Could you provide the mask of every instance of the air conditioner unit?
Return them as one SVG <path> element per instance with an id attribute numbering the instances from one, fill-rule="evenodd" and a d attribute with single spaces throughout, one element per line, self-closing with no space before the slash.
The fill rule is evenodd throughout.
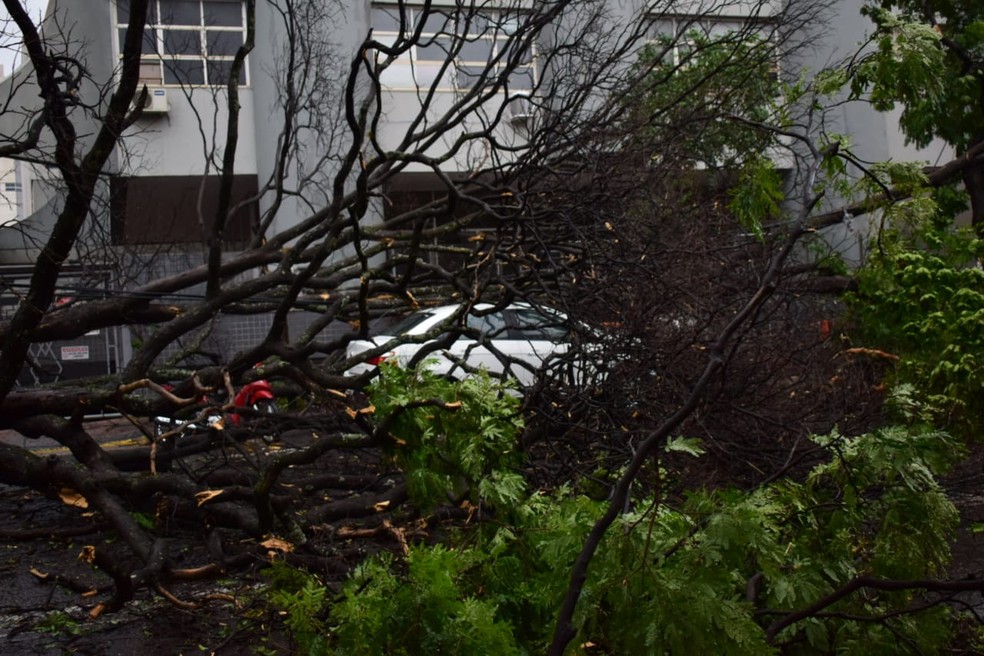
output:
<path id="1" fill-rule="evenodd" d="M 533 116 L 534 107 L 529 98 L 524 96 L 516 96 L 511 98 L 507 101 L 506 114 L 510 122 L 515 125 L 525 125 Z"/>
<path id="2" fill-rule="evenodd" d="M 144 100 L 142 113 L 144 116 L 165 114 L 169 111 L 169 107 L 166 89 L 161 87 L 152 87 L 148 86 L 146 98 Z M 138 91 L 136 100 L 139 100 L 142 91 Z"/>

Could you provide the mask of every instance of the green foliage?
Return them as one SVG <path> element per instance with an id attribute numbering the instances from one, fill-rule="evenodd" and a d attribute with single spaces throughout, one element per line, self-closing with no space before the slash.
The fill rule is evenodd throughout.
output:
<path id="1" fill-rule="evenodd" d="M 416 654 L 447 654 L 504 655 L 521 653 L 514 641 L 510 626 L 498 617 L 498 604 L 493 595 L 481 594 L 481 576 L 487 556 L 473 549 L 450 549 L 439 545 L 434 547 L 414 547 L 405 558 L 406 575 L 397 577 L 386 558 L 365 563 L 358 568 L 332 611 L 332 620 L 337 626 L 334 636 L 339 654 L 367 655 Z"/>
<path id="2" fill-rule="evenodd" d="M 35 625 L 34 630 L 39 632 L 50 633 L 63 636 L 78 635 L 81 631 L 81 622 L 64 611 L 52 611 L 46 615 L 42 620 Z"/>
<path id="3" fill-rule="evenodd" d="M 984 11 L 979 2 L 956 2 L 952 0 L 881 0 L 864 7 L 863 12 L 875 23 L 874 48 L 857 66 L 852 81 L 852 92 L 856 97 L 867 93 L 876 109 L 888 110 L 898 103 L 903 107 L 900 123 L 909 140 L 923 147 L 938 136 L 961 150 L 979 140 L 984 116 L 978 99 L 984 82 L 981 65 L 984 60 Z M 927 24 L 925 16 L 935 16 L 936 25 Z"/>
<path id="4" fill-rule="evenodd" d="M 696 457 L 702 455 L 704 451 L 699 438 L 694 438 L 676 437 L 674 438 L 669 438 L 664 449 L 667 452 L 676 452 L 685 453 Z"/>
<path id="5" fill-rule="evenodd" d="M 678 506 L 650 498 L 635 499 L 635 510 L 621 517 L 608 533 L 591 566 L 575 621 L 579 631 L 575 644 L 592 645 L 603 653 L 651 653 L 771 654 L 780 651 L 766 640 L 765 628 L 777 617 L 809 606 L 859 576 L 921 578 L 942 573 L 948 557 L 948 541 L 958 516 L 934 478 L 957 452 L 951 437 L 916 425 L 890 428 L 851 439 L 833 434 L 815 440 L 832 455 L 801 482 L 781 481 L 753 490 L 696 491 Z M 604 504 L 564 490 L 529 496 L 513 515 L 513 523 L 463 528 L 448 545 L 413 546 L 405 559 L 381 558 L 362 564 L 330 607 L 329 653 L 354 654 L 495 653 L 542 653 L 549 641 L 554 615 L 568 583 L 568 571 Z M 914 599 L 912 591 L 853 594 L 779 633 L 784 653 L 937 653 L 949 633 L 949 613 L 943 608 L 911 616 L 904 613 Z"/>
<path id="6" fill-rule="evenodd" d="M 924 94 L 938 99 L 944 91 L 944 83 L 939 73 L 944 67 L 944 53 L 940 46 L 940 35 L 930 26 L 920 22 L 907 21 L 889 11 L 877 8 L 866 8 L 864 12 L 875 22 L 877 28 L 876 51 L 858 65 L 852 83 L 854 93 L 858 95 L 870 88 L 869 97 L 875 109 L 882 111 L 891 110 L 898 99 L 913 100 Z"/>
<path id="7" fill-rule="evenodd" d="M 154 516 L 143 512 L 131 512 L 131 515 L 140 527 L 149 530 L 154 530 L 156 527 L 156 522 Z"/>
<path id="8" fill-rule="evenodd" d="M 762 223 L 766 219 L 779 217 L 781 204 L 785 198 L 782 179 L 771 159 L 763 156 L 751 159 L 740 171 L 738 183 L 729 190 L 730 201 L 729 206 L 741 225 L 755 234 L 758 238 L 762 239 Z"/>
<path id="9" fill-rule="evenodd" d="M 642 493 L 608 531 L 591 564 L 574 620 L 578 633 L 573 643 L 588 651 L 619 654 L 937 653 L 949 638 L 953 622 L 945 606 L 910 615 L 918 591 L 856 591 L 768 637 L 771 623 L 823 600 L 862 576 L 884 579 L 923 579 L 944 574 L 958 515 L 935 479 L 961 451 L 952 438 L 930 425 L 934 416 L 912 386 L 903 386 L 891 400 L 900 424 L 854 438 L 833 433 L 813 439 L 828 456 L 801 480 L 781 479 L 752 490 L 695 490 L 676 502 Z M 458 383 L 389 366 L 371 391 L 379 424 L 389 435 L 388 453 L 405 471 L 416 501 L 426 506 L 464 497 L 490 505 L 493 512 L 450 532 L 442 545 L 411 545 L 404 556 L 383 555 L 360 564 L 338 594 L 331 594 L 319 580 L 278 565 L 272 571 L 269 597 L 303 654 L 543 654 L 550 640 L 556 613 L 568 585 L 570 569 L 607 502 L 577 494 L 567 487 L 530 494 L 517 469 L 521 459 L 514 442 L 521 425 L 514 398 L 484 375 Z M 663 449 L 700 457 L 699 442 L 675 437 Z"/>
<path id="10" fill-rule="evenodd" d="M 768 40 L 749 32 L 734 32 L 713 36 L 694 31 L 676 38 L 667 36 L 656 39 L 645 47 L 640 54 L 638 66 L 647 69 L 648 73 L 638 87 L 638 94 L 630 100 L 632 122 L 644 125 L 639 132 L 639 139 L 651 141 L 657 149 L 653 156 L 687 166 L 701 165 L 711 168 L 727 168 L 742 164 L 750 157 L 754 161 L 773 143 L 774 135 L 759 125 L 774 124 L 781 114 L 777 101 L 780 97 L 780 86 L 776 72 L 777 54 Z"/>
<path id="11" fill-rule="evenodd" d="M 271 579 L 268 585 L 270 604 L 281 611 L 285 624 L 294 639 L 301 648 L 301 652 L 313 656 L 329 653 L 327 640 L 328 634 L 328 626 L 325 620 L 327 589 L 318 579 L 301 571 L 293 569 L 279 561 L 274 561 L 271 568 L 264 573 Z"/>
<path id="12" fill-rule="evenodd" d="M 391 436 L 388 451 L 406 475 L 411 496 L 420 507 L 427 508 L 466 497 L 474 503 L 482 501 L 494 507 L 509 507 L 518 504 L 526 495 L 526 486 L 517 468 L 523 461 L 516 442 L 523 426 L 522 416 L 518 411 L 519 402 L 503 384 L 482 373 L 458 382 L 436 376 L 423 368 L 417 371 L 404 369 L 394 364 L 383 364 L 380 375 L 367 392 L 375 406 L 377 420 Z"/>
<path id="13" fill-rule="evenodd" d="M 883 231 L 880 248 L 859 273 L 860 291 L 849 299 L 860 332 L 858 336 L 866 345 L 891 352 L 900 358 L 896 372 L 899 382 L 910 383 L 919 394 L 922 402 L 936 408 L 935 421 L 960 434 L 977 433 L 984 404 L 984 273 L 977 263 L 984 257 L 984 242 L 968 232 L 940 226 L 941 221 L 908 224 L 907 230 Z"/>
<path id="14" fill-rule="evenodd" d="M 868 170 L 869 175 L 865 176 L 860 182 L 860 191 L 870 197 L 879 195 L 885 188 L 893 188 L 901 195 L 921 197 L 928 197 L 930 193 L 927 177 L 920 163 L 914 162 L 889 162 L 873 164 Z M 936 210 L 935 202 L 925 208 L 925 212 L 930 214 Z M 897 202 L 886 203 L 888 209 L 901 204 Z"/>

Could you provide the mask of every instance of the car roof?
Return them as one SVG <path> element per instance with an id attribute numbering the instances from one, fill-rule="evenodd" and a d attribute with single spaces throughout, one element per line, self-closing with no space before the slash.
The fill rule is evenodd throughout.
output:
<path id="1" fill-rule="evenodd" d="M 451 316 L 461 308 L 461 304 L 450 304 L 446 305 L 429 307 L 419 309 L 407 316 L 408 318 L 417 315 L 425 315 L 427 318 L 414 325 L 403 333 L 408 335 L 419 334 L 427 331 L 436 324 Z M 524 302 L 512 302 L 502 308 L 502 310 L 516 310 L 525 309 L 538 310 L 532 304 Z M 495 304 L 485 303 L 477 303 L 471 309 L 469 314 L 481 313 L 495 308 Z M 542 310 L 552 314 L 556 314 L 558 319 L 563 319 L 567 317 L 560 311 L 545 307 Z M 376 335 L 378 337 L 393 337 L 395 331 L 391 332 L 391 327 Z"/>

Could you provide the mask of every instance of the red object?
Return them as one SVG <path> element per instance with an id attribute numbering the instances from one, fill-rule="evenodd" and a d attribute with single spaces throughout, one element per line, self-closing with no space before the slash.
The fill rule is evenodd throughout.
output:
<path id="1" fill-rule="evenodd" d="M 236 395 L 234 399 L 234 407 L 238 409 L 241 408 L 251 408 L 256 409 L 257 406 L 266 403 L 273 403 L 276 399 L 269 381 L 262 379 L 245 384 Z M 240 425 L 242 417 L 237 413 L 233 413 L 229 415 L 230 422 L 234 425 Z"/>

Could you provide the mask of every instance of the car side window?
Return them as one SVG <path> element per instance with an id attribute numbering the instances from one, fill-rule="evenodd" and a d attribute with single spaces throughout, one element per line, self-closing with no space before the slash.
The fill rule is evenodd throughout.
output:
<path id="1" fill-rule="evenodd" d="M 512 311 L 512 325 L 510 335 L 512 339 L 561 341 L 567 338 L 568 331 L 561 318 L 548 315 L 532 309 L 517 309 Z"/>
<path id="2" fill-rule="evenodd" d="M 494 339 L 506 339 L 506 323 L 505 318 L 502 313 L 497 312 L 480 316 L 468 315 L 466 324 L 469 329 L 474 330 L 486 337 Z"/>
<path id="3" fill-rule="evenodd" d="M 382 321 L 377 324 L 370 330 L 370 334 L 374 336 L 379 335 L 390 335 L 397 336 L 407 334 L 412 330 L 432 317 L 434 313 L 426 311 L 417 311 L 394 323 Z"/>

